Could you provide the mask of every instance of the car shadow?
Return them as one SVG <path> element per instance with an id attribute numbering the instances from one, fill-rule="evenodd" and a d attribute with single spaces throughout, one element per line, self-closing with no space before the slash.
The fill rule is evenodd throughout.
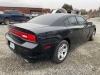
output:
<path id="1" fill-rule="evenodd" d="M 50 61 L 52 60 L 49 58 L 43 58 L 45 57 L 38 59 L 40 58 L 36 59 L 36 58 L 31 61 L 31 63 L 27 62 L 22 58 L 18 56 L 17 55 L 12 53 L 12 55 L 11 53 L 8 57 L 4 58 L 5 57 L 0 58 L 0 65 L 1 63 L 0 68 L 5 72 L 12 72 L 19 71 L 17 72 L 24 71 L 34 70 L 35 71 L 40 69 L 41 71 L 41 69 L 44 70 L 49 69 L 47 68 L 52 68 L 56 66 L 56 67 L 61 66 L 64 62 L 60 64 L 56 64 Z M 77 48 L 72 48 L 69 52 L 67 57 L 66 59 L 66 61 L 68 57 L 69 59 L 70 54 Z"/>
<path id="2" fill-rule="evenodd" d="M 2 23 L 1 25 L 0 23 L 0 27 L 2 25 L 6 25 Z"/>
<path id="3" fill-rule="evenodd" d="M 70 50 L 65 62 L 64 62 L 60 64 L 56 64 L 50 61 L 52 60 L 46 58 L 42 59 L 44 58 L 39 59 L 41 60 L 33 59 L 32 63 L 25 62 L 23 58 L 19 57 L 16 55 L 12 53 L 9 54 L 9 56 L 3 57 L 1 58 L 0 56 L 0 69 L 4 72 L 13 73 L 11 72 L 15 72 L 30 71 L 35 71 L 42 70 L 46 70 L 50 68 L 50 69 L 53 68 L 58 68 L 62 66 L 64 65 L 62 64 L 65 64 L 72 65 L 70 63 L 68 64 L 68 62 L 72 61 L 70 59 L 71 54 L 75 49 L 76 51 L 76 47 L 74 48 L 73 48 Z M 86 43 L 83 43 L 80 45 L 84 44 Z M 78 48 L 80 46 L 79 44 Z"/>
<path id="4" fill-rule="evenodd" d="M 7 72 L 11 72 L 20 71 L 18 72 L 22 71 L 35 70 L 44 69 L 51 68 L 55 66 L 55 64 L 51 62 L 52 61 L 47 59 L 45 60 L 40 59 L 42 60 L 36 60 L 36 59 L 31 62 L 33 63 L 25 62 L 23 58 L 19 57 L 16 55 L 13 54 L 8 57 L 4 58 L 5 57 L 0 58 L 0 69 L 1 67 L 2 71 Z"/>

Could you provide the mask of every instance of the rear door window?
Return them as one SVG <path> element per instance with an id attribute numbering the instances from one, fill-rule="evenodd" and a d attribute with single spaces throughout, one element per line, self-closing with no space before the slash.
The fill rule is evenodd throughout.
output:
<path id="1" fill-rule="evenodd" d="M 65 18 L 64 23 L 66 26 L 70 25 L 68 19 L 66 19 Z"/>
<path id="2" fill-rule="evenodd" d="M 11 14 L 11 12 L 9 11 L 4 11 L 4 14 Z"/>
<path id="3" fill-rule="evenodd" d="M 78 24 L 76 18 L 74 17 L 69 17 L 68 20 L 70 25 L 77 25 Z"/>

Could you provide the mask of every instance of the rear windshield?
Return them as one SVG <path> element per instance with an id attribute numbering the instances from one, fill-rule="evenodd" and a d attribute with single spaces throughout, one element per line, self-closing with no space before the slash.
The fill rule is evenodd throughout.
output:
<path id="1" fill-rule="evenodd" d="M 27 22 L 33 23 L 45 25 L 51 25 L 62 16 L 51 14 L 45 14 L 47 15 L 42 15 L 32 19 L 33 20 L 31 20 Z"/>

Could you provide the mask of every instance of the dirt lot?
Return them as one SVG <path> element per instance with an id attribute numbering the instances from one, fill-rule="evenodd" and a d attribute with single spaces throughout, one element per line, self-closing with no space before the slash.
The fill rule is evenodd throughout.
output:
<path id="1" fill-rule="evenodd" d="M 100 18 L 96 18 L 94 19 L 88 20 L 91 21 L 95 24 L 96 24 L 97 28 L 97 33 L 94 41 L 89 41 L 75 49 L 71 51 L 66 59 L 63 63 L 59 64 L 58 65 L 53 63 L 49 60 L 41 61 L 32 63 L 28 63 L 23 60 L 23 59 L 17 56 L 7 47 L 5 39 L 5 36 L 4 36 L 7 31 L 7 26 L 5 25 L 0 25 L 0 75 L 100 75 Z"/>

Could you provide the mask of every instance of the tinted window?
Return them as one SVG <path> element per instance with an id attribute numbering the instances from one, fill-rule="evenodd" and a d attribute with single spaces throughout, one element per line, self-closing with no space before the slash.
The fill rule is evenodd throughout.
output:
<path id="1" fill-rule="evenodd" d="M 75 17 L 72 17 L 68 18 L 70 25 L 77 25 L 77 21 Z"/>
<path id="2" fill-rule="evenodd" d="M 79 25 L 85 25 L 86 23 L 86 21 L 81 17 L 76 17 Z"/>
<path id="3" fill-rule="evenodd" d="M 17 10 L 7 10 L 3 12 L 6 14 L 11 14 L 22 15 L 23 13 Z"/>
<path id="4" fill-rule="evenodd" d="M 11 11 L 12 14 L 17 14 L 17 12 L 15 11 Z"/>
<path id="5" fill-rule="evenodd" d="M 23 13 L 17 10 L 12 10 L 11 13 L 14 14 L 18 15 L 22 15 Z"/>
<path id="6" fill-rule="evenodd" d="M 64 25 L 69 25 L 69 22 L 67 18 L 64 22 L 66 24 Z"/>
<path id="7" fill-rule="evenodd" d="M 39 24 L 47 25 L 51 25 L 56 22 L 56 21 L 62 17 L 62 16 L 54 14 L 45 14 L 47 15 L 42 15 L 32 19 L 33 20 L 31 20 L 28 22 Z"/>
<path id="8" fill-rule="evenodd" d="M 11 14 L 11 12 L 9 11 L 4 11 L 5 14 Z"/>

